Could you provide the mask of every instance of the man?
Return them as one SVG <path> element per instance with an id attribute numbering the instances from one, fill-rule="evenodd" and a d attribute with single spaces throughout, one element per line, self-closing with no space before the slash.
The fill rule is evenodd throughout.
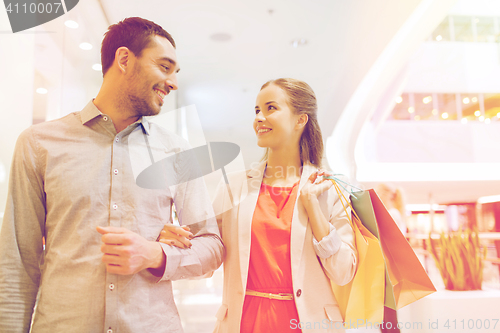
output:
<path id="1" fill-rule="evenodd" d="M 143 157 L 155 157 L 172 154 L 189 148 L 186 142 L 142 117 L 159 114 L 165 96 L 172 90 L 176 90 L 179 67 L 173 38 L 157 24 L 140 18 L 128 18 L 110 27 L 102 43 L 103 84 L 97 97 L 82 110 L 57 120 L 32 126 L 21 134 L 17 142 L 12 164 L 8 198 L 0 238 L 0 332 L 28 332 L 55 332 L 183 332 L 173 299 L 171 280 L 212 273 L 222 262 L 223 247 L 205 186 L 201 178 L 163 189 L 144 189 L 136 185 L 137 165 L 143 163 Z M 177 235 L 175 242 L 185 244 L 182 250 L 156 241 L 164 225 L 171 223 L 173 202 L 182 224 L 191 224 L 191 228 L 167 226 L 165 231 Z"/>

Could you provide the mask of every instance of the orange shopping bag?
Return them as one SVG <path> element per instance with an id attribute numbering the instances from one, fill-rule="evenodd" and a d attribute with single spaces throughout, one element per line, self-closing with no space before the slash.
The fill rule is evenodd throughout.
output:
<path id="1" fill-rule="evenodd" d="M 365 191 L 352 193 L 351 198 L 352 204 L 360 219 L 365 226 L 380 240 L 386 267 L 385 306 L 397 310 L 422 298 L 436 291 L 435 288 L 414 252 L 378 196 L 374 190 L 372 189 Z"/>

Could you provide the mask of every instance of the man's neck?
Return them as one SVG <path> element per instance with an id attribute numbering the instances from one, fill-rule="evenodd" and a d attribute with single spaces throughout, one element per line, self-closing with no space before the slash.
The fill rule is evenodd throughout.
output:
<path id="1" fill-rule="evenodd" d="M 95 106 L 99 109 L 101 113 L 105 114 L 111 119 L 114 126 L 117 132 L 118 133 L 125 129 L 131 124 L 139 120 L 141 117 L 136 115 L 132 115 L 126 107 L 122 107 L 119 99 L 114 94 L 106 93 L 103 87 L 93 102 Z"/>

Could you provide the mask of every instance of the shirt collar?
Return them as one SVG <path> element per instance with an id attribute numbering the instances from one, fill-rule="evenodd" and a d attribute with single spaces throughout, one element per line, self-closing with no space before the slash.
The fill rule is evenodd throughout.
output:
<path id="1" fill-rule="evenodd" d="M 98 108 L 97 108 L 93 102 L 93 100 L 91 100 L 84 108 L 81 112 L 81 118 L 82 124 L 85 124 L 91 120 L 103 114 L 102 113 Z M 142 116 L 139 122 L 142 126 L 143 129 L 148 136 L 150 135 L 150 124 L 146 118 Z"/>

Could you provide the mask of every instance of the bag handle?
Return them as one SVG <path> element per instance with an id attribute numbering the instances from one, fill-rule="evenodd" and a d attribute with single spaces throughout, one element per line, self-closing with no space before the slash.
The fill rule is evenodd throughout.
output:
<path id="1" fill-rule="evenodd" d="M 362 191 L 364 190 L 360 188 L 351 184 L 336 177 L 334 176 L 344 176 L 341 174 L 334 174 L 330 176 L 324 176 L 323 175 L 324 179 L 334 180 L 343 188 L 348 192 L 352 193 L 352 191 L 348 191 L 342 184 L 343 184 L 352 188 L 354 188 L 360 191 Z"/>
<path id="2" fill-rule="evenodd" d="M 336 190 L 339 197 L 340 202 L 341 202 L 345 212 L 350 222 L 352 227 L 354 227 L 353 224 L 352 218 L 350 216 L 347 212 L 346 206 L 343 201 L 342 198 L 345 200 L 347 205 L 351 208 L 351 212 L 353 212 L 356 218 L 360 221 L 361 221 L 359 217 L 349 201 L 342 192 L 339 187 L 340 184 L 337 184 L 336 179 L 329 179 L 333 184 Z"/>

